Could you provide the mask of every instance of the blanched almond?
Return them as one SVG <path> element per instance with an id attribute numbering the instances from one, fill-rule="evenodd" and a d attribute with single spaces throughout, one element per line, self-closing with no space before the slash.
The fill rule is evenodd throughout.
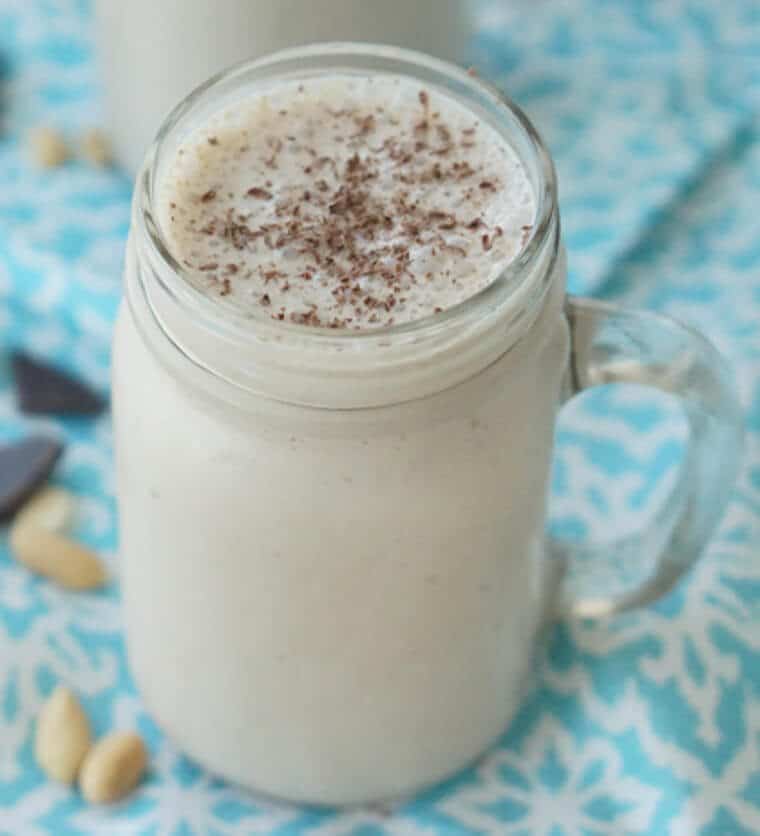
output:
<path id="1" fill-rule="evenodd" d="M 64 138 L 59 132 L 51 128 L 42 126 L 35 129 L 29 137 L 30 150 L 35 163 L 44 168 L 53 168 L 62 164 L 69 158 L 69 151 Z"/>
<path id="2" fill-rule="evenodd" d="M 65 532 L 72 523 L 75 512 L 75 499 L 68 491 L 58 487 L 46 486 L 36 493 L 24 504 L 14 519 L 15 525 L 34 525 L 58 533 Z"/>
<path id="3" fill-rule="evenodd" d="M 103 167 L 109 166 L 113 162 L 111 147 L 107 138 L 103 132 L 97 129 L 92 129 L 85 132 L 81 138 L 81 152 L 84 159 L 92 164 Z"/>
<path id="4" fill-rule="evenodd" d="M 91 734 L 88 720 L 78 700 L 71 690 L 64 686 L 58 686 L 43 706 L 38 717 L 34 748 L 37 762 L 49 778 L 68 784 L 73 783 L 80 767 L 91 745 Z"/>
<path id="5" fill-rule="evenodd" d="M 73 540 L 35 525 L 17 523 L 12 526 L 10 537 L 11 552 L 14 558 L 32 571 L 42 575 L 69 589 L 76 590 L 92 589 L 104 585 L 107 576 L 104 564 L 95 553 Z"/>
<path id="6" fill-rule="evenodd" d="M 137 786 L 147 766 L 148 758 L 147 750 L 140 736 L 132 732 L 114 732 L 104 737 L 95 744 L 89 752 L 82 766 L 79 779 L 80 789 L 86 800 L 92 803 L 102 804 L 115 802 L 125 797 Z"/>

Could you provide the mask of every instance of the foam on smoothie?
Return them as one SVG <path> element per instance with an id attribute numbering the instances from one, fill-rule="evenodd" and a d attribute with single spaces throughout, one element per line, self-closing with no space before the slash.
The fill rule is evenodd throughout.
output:
<path id="1" fill-rule="evenodd" d="M 362 330 L 413 321 L 456 305 L 490 284 L 519 253 L 530 234 L 535 214 L 535 197 L 526 173 L 511 147 L 492 128 L 451 97 L 400 76 L 332 76 L 287 83 L 256 93 L 214 115 L 180 146 L 159 187 L 159 219 L 170 248 L 193 282 L 210 296 L 254 314 L 309 326 Z"/>

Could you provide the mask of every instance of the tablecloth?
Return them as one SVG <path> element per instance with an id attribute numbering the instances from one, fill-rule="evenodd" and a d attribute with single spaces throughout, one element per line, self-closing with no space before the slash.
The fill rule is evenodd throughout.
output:
<path id="1" fill-rule="evenodd" d="M 0 535 L 0 833 L 15 836 L 87 834 L 352 834 L 547 834 L 760 834 L 760 144 L 760 7 L 750 0 L 664 0 L 658 3 L 593 0 L 478 2 L 473 63 L 529 110 L 557 159 L 571 289 L 678 315 L 707 332 L 735 368 L 749 429 L 741 473 L 722 523 L 701 561 L 665 600 L 638 613 L 601 621 L 560 622 L 551 635 L 540 680 L 498 745 L 474 767 L 401 808 L 326 812 L 264 802 L 209 775 L 164 738 L 144 710 L 125 665 L 117 590 L 74 596 L 34 578 L 9 559 L 4 533 Z M 23 138 L 29 127 L 42 122 L 71 132 L 99 122 L 99 84 L 92 56 L 89 4 L 83 0 L 0 0 L 0 442 L 39 428 L 64 436 L 69 446 L 54 479 L 81 496 L 78 535 L 104 553 L 118 575 L 109 417 L 93 422 L 21 418 L 8 381 L 7 348 L 20 345 L 68 366 L 99 387 L 107 388 L 110 330 L 118 298 L 131 183 L 125 176 L 76 163 L 45 173 L 29 164 Z M 683 443 L 683 424 L 669 402 L 621 386 L 584 398 L 559 424 L 552 525 L 563 536 L 602 539 L 643 521 L 673 475 Z M 110 809 L 88 807 L 76 792 L 48 783 L 33 761 L 33 719 L 57 681 L 76 687 L 98 733 L 115 726 L 139 728 L 151 750 L 151 773 L 131 799 Z"/>

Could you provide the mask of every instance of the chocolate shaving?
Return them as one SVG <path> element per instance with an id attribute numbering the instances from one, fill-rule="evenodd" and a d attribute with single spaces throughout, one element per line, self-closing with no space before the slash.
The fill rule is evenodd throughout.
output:
<path id="1" fill-rule="evenodd" d="M 265 200 L 269 200 L 273 197 L 272 193 L 265 189 L 260 187 L 251 187 L 246 193 L 248 196 L 256 198 Z"/>
<path id="2" fill-rule="evenodd" d="M 429 93 L 423 89 L 417 95 L 424 112 L 402 129 L 391 129 L 401 122 L 391 114 L 377 116 L 358 105 L 328 112 L 336 121 L 327 128 L 327 138 L 350 140 L 331 157 L 306 144 L 312 136 L 309 131 L 263 137 L 267 149 L 257 162 L 275 169 L 283 149 L 297 173 L 293 181 L 274 188 L 271 178 L 246 190 L 245 196 L 270 203 L 246 214 L 235 208 L 219 208 L 219 203 L 193 220 L 201 234 L 223 240 L 227 251 L 217 252 L 215 243 L 204 244 L 205 254 L 192 253 L 196 260 L 229 254 L 230 247 L 241 252 L 240 261 L 225 261 L 221 270 L 236 281 L 255 280 L 261 290 L 252 294 L 262 307 L 276 307 L 269 315 L 276 320 L 329 328 L 361 327 L 361 323 L 393 324 L 391 312 L 406 302 L 413 285 L 424 280 L 415 264 L 420 251 L 466 258 L 473 242 L 487 252 L 504 232 L 500 226 L 490 227 L 478 213 L 488 206 L 481 192 L 497 190 L 498 179 L 487 179 L 492 172 L 481 163 L 475 167 L 463 157 L 461 145 L 473 146 L 476 126 L 453 129 L 438 112 L 431 112 Z M 299 311 L 280 305 L 279 295 L 292 290 L 293 303 L 298 303 L 298 285 L 311 282 L 333 302 Z M 231 292 L 231 281 L 212 276 L 223 296 Z M 220 268 L 214 260 L 195 269 L 211 272 Z M 203 204 L 218 198 L 211 188 L 200 197 Z M 378 177 L 387 177 L 388 189 L 372 188 Z M 454 206 L 470 221 L 461 219 L 448 209 Z M 425 274 L 429 281 L 439 276 L 438 268 Z M 440 208 L 432 202 L 440 195 Z M 448 277 L 452 274 L 444 268 L 441 275 Z M 271 259 L 261 254 L 271 250 Z M 252 263 L 248 251 L 256 253 Z"/>
<path id="3" fill-rule="evenodd" d="M 368 114 L 366 117 L 354 119 L 358 129 L 358 131 L 351 138 L 353 139 L 365 137 L 375 129 L 375 118 L 373 114 Z"/>

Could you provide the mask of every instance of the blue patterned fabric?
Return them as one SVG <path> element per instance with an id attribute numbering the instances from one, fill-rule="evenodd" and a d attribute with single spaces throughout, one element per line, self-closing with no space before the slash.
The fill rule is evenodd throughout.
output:
<path id="1" fill-rule="evenodd" d="M 760 833 L 760 233 L 757 220 L 760 201 L 760 7 L 752 0 L 664 0 L 654 3 L 597 0 L 484 0 L 479 7 L 474 63 L 524 105 L 542 130 L 557 161 L 572 289 L 679 315 L 709 334 L 733 362 L 749 420 L 749 440 L 740 477 L 722 525 L 700 563 L 666 600 L 639 613 L 602 622 L 560 623 L 552 635 L 541 680 L 498 746 L 475 767 L 398 810 L 314 811 L 262 802 L 215 779 L 178 753 L 146 715 L 126 669 L 116 592 L 73 596 L 31 577 L 9 559 L 4 534 L 0 535 L 0 834 L 15 836 L 94 834 L 248 834 L 359 836 L 452 834 L 669 834 L 723 836 Z M 129 183 L 125 177 L 72 163 L 50 173 L 34 170 L 25 157 L 22 134 L 37 122 L 75 130 L 98 122 L 98 83 L 92 59 L 88 4 L 82 0 L 0 0 L 0 442 L 38 427 L 66 436 L 69 446 L 55 479 L 82 496 L 78 535 L 110 556 L 116 546 L 109 418 L 88 422 L 21 419 L 13 405 L 5 349 L 17 344 L 66 364 L 105 389 L 108 382 L 109 336 L 120 287 L 121 251 L 128 224 Z M 554 530 L 565 537 L 603 539 L 644 522 L 671 479 L 684 441 L 684 423 L 668 401 L 621 386 L 587 396 L 562 418 L 554 478 Z M 127 802 L 108 810 L 87 807 L 76 793 L 47 782 L 33 761 L 32 722 L 47 694 L 62 680 L 80 692 L 97 734 L 115 726 L 136 727 L 146 736 L 153 757 L 149 778 Z"/>

